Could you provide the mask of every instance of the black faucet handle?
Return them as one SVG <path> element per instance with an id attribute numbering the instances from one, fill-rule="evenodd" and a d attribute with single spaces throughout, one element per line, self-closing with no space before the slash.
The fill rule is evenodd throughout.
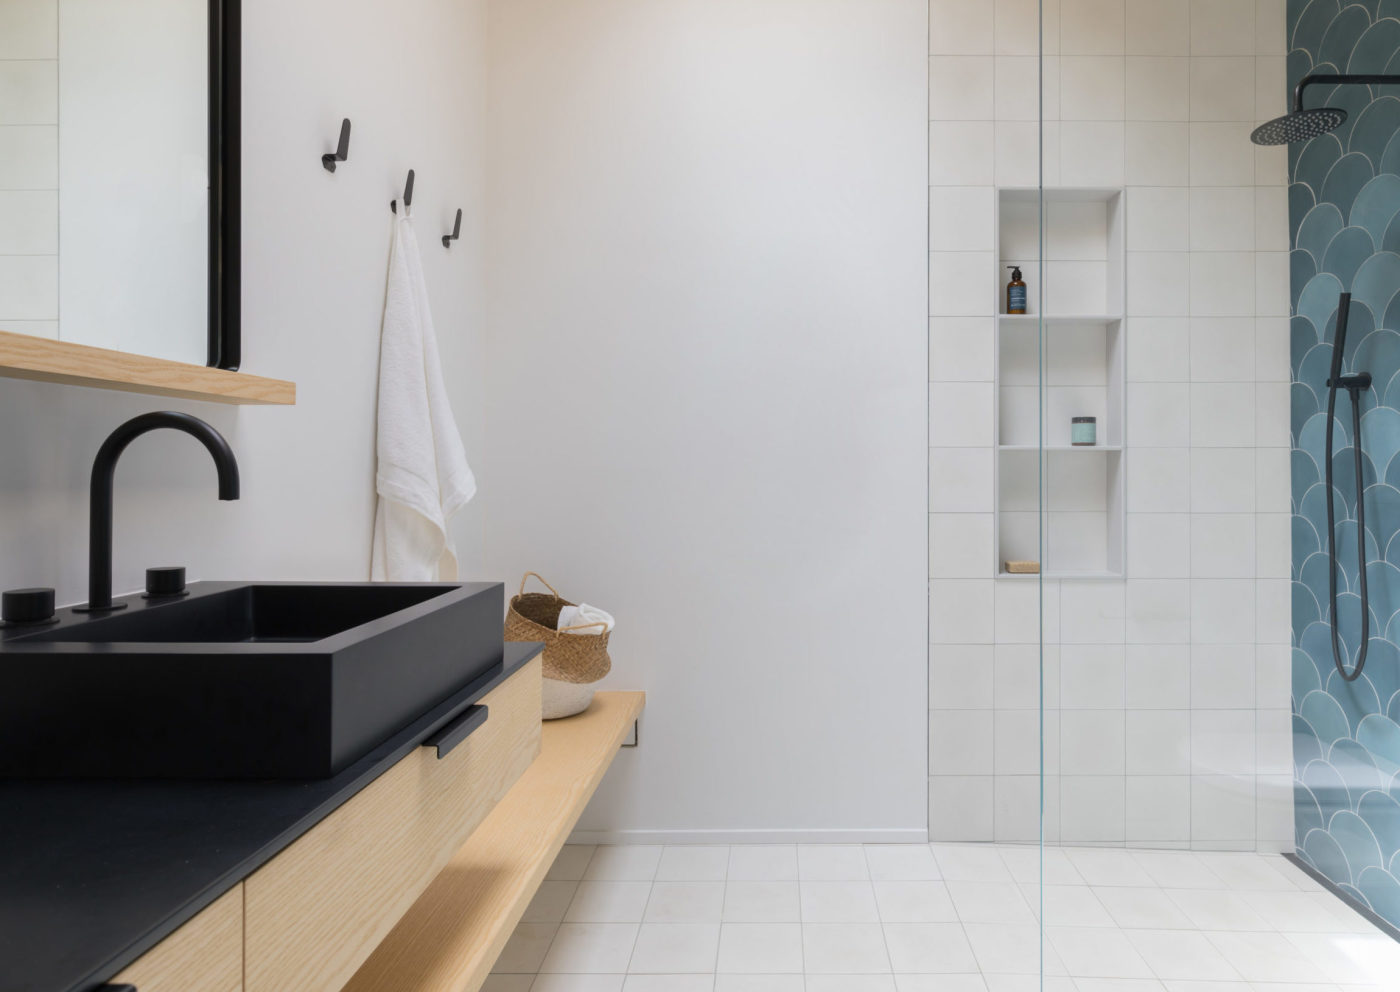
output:
<path id="1" fill-rule="evenodd" d="M 47 623 L 53 621 L 55 612 L 55 590 L 51 588 L 27 588 L 4 591 L 0 596 L 0 620 L 5 624 L 27 625 Z"/>
<path id="2" fill-rule="evenodd" d="M 145 585 L 147 598 L 158 598 L 189 595 L 186 588 L 186 568 L 181 566 L 147 568 Z"/>

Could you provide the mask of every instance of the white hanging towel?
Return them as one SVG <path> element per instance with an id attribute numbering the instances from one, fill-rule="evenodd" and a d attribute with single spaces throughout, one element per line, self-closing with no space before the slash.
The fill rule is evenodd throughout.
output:
<path id="1" fill-rule="evenodd" d="M 453 580 L 457 577 L 456 553 L 447 526 L 453 514 L 475 495 L 476 486 L 445 390 L 419 250 L 408 209 L 401 207 L 395 225 L 382 329 L 377 412 L 377 502 L 370 577 L 376 581 L 420 581 Z"/>

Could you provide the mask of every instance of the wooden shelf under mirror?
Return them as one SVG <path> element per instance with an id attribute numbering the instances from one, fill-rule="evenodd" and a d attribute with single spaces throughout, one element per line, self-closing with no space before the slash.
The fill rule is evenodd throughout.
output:
<path id="1" fill-rule="evenodd" d="M 0 331 L 0 377 L 26 379 L 229 404 L 292 405 L 296 403 L 296 383 L 50 339 Z"/>

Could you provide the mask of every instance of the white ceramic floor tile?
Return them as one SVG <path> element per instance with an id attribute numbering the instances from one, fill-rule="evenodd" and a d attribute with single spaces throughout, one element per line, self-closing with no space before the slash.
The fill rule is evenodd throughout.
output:
<path id="1" fill-rule="evenodd" d="M 1201 889 L 1224 888 L 1226 883 L 1191 852 L 1135 851 L 1133 857 L 1149 875 L 1153 884 L 1165 888 L 1184 888 Z"/>
<path id="2" fill-rule="evenodd" d="M 720 926 L 716 924 L 656 924 L 646 923 L 641 926 L 628 968 L 629 973 L 689 975 L 699 973 L 713 974 L 716 966 Z"/>
<path id="3" fill-rule="evenodd" d="M 1306 875 L 1293 867 L 1281 857 L 1249 854 L 1238 854 L 1207 852 L 1196 852 L 1196 857 L 1225 883 L 1226 887 L 1235 892 L 1280 890 L 1289 891 L 1303 887 L 1293 879 L 1307 879 Z"/>
<path id="4" fill-rule="evenodd" d="M 626 976 L 620 974 L 614 975 L 557 974 L 559 975 L 541 975 L 534 979 L 534 984 L 529 987 L 529 992 L 622 992 Z"/>
<path id="5" fill-rule="evenodd" d="M 865 851 L 870 877 L 876 880 L 895 881 L 938 880 L 941 876 L 930 846 L 924 844 L 914 845 L 866 845 Z"/>
<path id="6" fill-rule="evenodd" d="M 945 975 L 913 975 L 895 974 L 896 992 L 986 992 L 987 985 L 981 974 Z"/>
<path id="7" fill-rule="evenodd" d="M 891 881 L 878 881 L 873 884 L 881 921 L 887 923 L 925 923 L 956 922 L 958 917 L 945 884 L 940 882 L 914 881 L 907 882 Z"/>
<path id="8" fill-rule="evenodd" d="M 640 923 L 644 916 L 652 886 L 650 882 L 597 881 L 584 881 L 579 883 L 573 899 L 564 918 L 566 923 Z"/>
<path id="9" fill-rule="evenodd" d="M 801 921 L 799 883 L 792 881 L 730 881 L 726 885 L 722 920 L 727 923 L 796 923 Z"/>
<path id="10" fill-rule="evenodd" d="M 656 882 L 652 888 L 645 910 L 644 921 L 651 923 L 674 923 L 717 924 L 721 922 L 725 896 L 725 882 Z"/>
<path id="11" fill-rule="evenodd" d="M 534 975 L 526 974 L 493 974 L 488 976 L 481 988 L 480 992 L 531 992 L 532 986 L 536 980 Z"/>
<path id="12" fill-rule="evenodd" d="M 493 971 L 499 973 L 524 973 L 533 974 L 539 970 L 554 938 L 557 928 L 554 924 L 521 923 L 517 926 L 493 967 Z"/>
<path id="13" fill-rule="evenodd" d="M 1154 979 L 1082 979 L 1075 979 L 1076 992 L 1163 992 L 1165 985 Z M 1198 987 L 1191 992 L 1223 992 L 1210 987 Z M 1228 992 L 1248 992 L 1247 987 L 1241 983 L 1239 987 Z M 1190 983 L 1197 986 L 1202 983 Z"/>
<path id="14" fill-rule="evenodd" d="M 726 880 L 730 853 L 728 846 L 666 846 L 663 851 L 655 877 L 659 881 L 722 881 Z"/>
<path id="15" fill-rule="evenodd" d="M 1029 924 L 1035 922 L 1035 917 L 1021 892 L 1020 886 L 1009 882 L 982 882 L 948 881 L 947 886 L 960 920 L 969 923 Z"/>
<path id="16" fill-rule="evenodd" d="M 597 848 L 583 876 L 584 880 L 625 881 L 651 881 L 655 876 L 662 851 L 660 846 L 638 846 L 605 846 Z"/>
<path id="17" fill-rule="evenodd" d="M 1076 848 L 1066 851 L 1068 858 L 1086 882 L 1092 886 L 1127 886 L 1146 887 L 1154 884 L 1151 877 L 1127 850 L 1113 849 Z"/>
<path id="18" fill-rule="evenodd" d="M 1094 928 L 1046 927 L 1046 933 L 1072 978 L 1154 978 L 1154 973 L 1123 932 Z"/>
<path id="19" fill-rule="evenodd" d="M 785 975 L 730 975 L 721 973 L 716 976 L 715 992 L 804 992 L 804 978 L 801 974 Z"/>
<path id="20" fill-rule="evenodd" d="M 1201 932 L 1170 930 L 1135 930 L 1128 933 L 1129 940 L 1159 979 L 1190 981 L 1234 981 L 1243 978 Z"/>
<path id="21" fill-rule="evenodd" d="M 1331 934 L 1287 934 L 1288 941 L 1305 955 L 1307 959 L 1323 972 L 1323 978 L 1310 978 L 1301 973 L 1293 980 L 1335 982 L 1342 985 L 1378 985 L 1390 990 L 1394 990 L 1396 976 L 1400 974 L 1400 945 L 1385 935 Z M 1256 981 L 1276 980 L 1261 978 Z"/>
<path id="22" fill-rule="evenodd" d="M 885 940 L 891 964 L 895 972 L 924 974 L 945 973 L 960 974 L 975 971 L 978 963 L 962 926 L 958 924 L 886 924 L 884 928 Z"/>
<path id="23" fill-rule="evenodd" d="M 639 927 L 635 924 L 565 924 L 560 925 L 538 971 L 543 973 L 566 974 L 626 974 Z"/>
<path id="24" fill-rule="evenodd" d="M 865 880 L 870 876 L 863 848 L 858 845 L 800 845 L 798 849 L 798 860 L 799 878 L 803 881 Z"/>
<path id="25" fill-rule="evenodd" d="M 721 927 L 717 968 L 719 972 L 750 975 L 800 973 L 803 969 L 803 952 L 801 927 L 797 924 L 726 924 Z"/>
<path id="26" fill-rule="evenodd" d="M 802 881 L 800 885 L 802 923 L 875 923 L 880 921 L 873 886 L 869 881 Z"/>
<path id="27" fill-rule="evenodd" d="M 1290 892 L 1248 892 L 1240 894 L 1243 901 L 1272 929 L 1289 932 L 1326 933 L 1349 932 L 1355 929 L 1353 922 L 1342 916 L 1343 912 L 1359 920 L 1365 920 L 1330 893 Z"/>
<path id="28" fill-rule="evenodd" d="M 731 847 L 727 877 L 729 881 L 742 880 L 765 881 L 774 880 L 796 880 L 798 876 L 797 849 L 795 845 L 754 845 Z"/>
<path id="29" fill-rule="evenodd" d="M 541 884 L 522 917 L 522 923 L 557 923 L 562 922 L 578 887 L 578 883 L 571 881 L 554 881 L 546 880 Z"/>
<path id="30" fill-rule="evenodd" d="M 1039 917 L 1043 903 L 1045 924 L 1052 926 L 1071 926 L 1112 927 L 1117 925 L 1092 888 L 1084 885 L 1046 885 L 1042 894 L 1040 886 L 1022 886 L 1023 895 L 1034 913 Z"/>
<path id="31" fill-rule="evenodd" d="M 1039 975 L 1041 968 L 1042 943 L 1040 926 L 1036 925 L 964 924 L 964 931 L 983 973 Z"/>
<path id="32" fill-rule="evenodd" d="M 1043 867 L 1040 848 L 1034 846 L 1002 847 L 1001 854 L 1015 881 L 1024 885 L 1042 882 L 1048 885 L 1082 885 L 1086 883 L 1063 849 L 1045 847 Z"/>
<path id="33" fill-rule="evenodd" d="M 897 992 L 894 976 L 890 975 L 811 975 L 806 977 L 806 992 Z"/>
<path id="34" fill-rule="evenodd" d="M 1154 887 L 1119 887 L 1105 886 L 1093 890 L 1117 925 L 1122 928 L 1177 929 L 1191 929 L 1193 925 L 1190 920 L 1164 890 Z"/>
<path id="35" fill-rule="evenodd" d="M 595 852 L 596 848 L 590 845 L 565 845 L 546 874 L 546 880 L 582 880 L 587 867 Z"/>
<path id="36" fill-rule="evenodd" d="M 888 973 L 892 971 L 881 926 L 877 924 L 804 924 L 802 928 L 804 969 L 807 974 L 855 974 Z"/>
<path id="37" fill-rule="evenodd" d="M 1324 982 L 1338 979 L 1329 975 L 1285 936 L 1275 933 L 1237 932 L 1207 933 L 1208 939 L 1245 980 L 1252 982 Z"/>
<path id="38" fill-rule="evenodd" d="M 1005 861 L 997 849 L 989 845 L 946 845 L 939 844 L 931 846 L 943 880 L 950 881 L 1008 882 L 1013 880 Z"/>
<path id="39" fill-rule="evenodd" d="M 621 992 L 713 992 L 715 978 L 713 974 L 700 974 L 698 975 L 628 975 Z"/>
<path id="40" fill-rule="evenodd" d="M 804 978 L 801 974 L 785 975 L 729 975 L 721 973 L 716 976 L 715 992 L 804 992 Z"/>
<path id="41" fill-rule="evenodd" d="M 1260 914 L 1256 912 L 1242 894 L 1225 890 L 1201 890 L 1179 889 L 1167 891 L 1168 896 L 1189 919 L 1193 927 L 1200 930 L 1243 931 L 1267 931 L 1273 929 Z"/>

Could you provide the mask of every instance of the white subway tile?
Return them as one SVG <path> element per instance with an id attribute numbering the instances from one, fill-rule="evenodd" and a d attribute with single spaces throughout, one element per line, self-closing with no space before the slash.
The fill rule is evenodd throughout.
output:
<path id="1" fill-rule="evenodd" d="M 1040 595 L 1036 584 L 1029 582 L 1003 582 L 996 583 L 995 608 L 995 638 L 997 644 L 1037 643 L 1040 638 Z"/>
<path id="2" fill-rule="evenodd" d="M 1289 253 L 1281 251 L 1255 253 L 1255 312 L 1261 316 L 1288 316 L 1291 306 Z"/>
<path id="3" fill-rule="evenodd" d="M 19 190 L 51 190 L 57 188 L 58 174 L 58 127 L 51 126 L 24 126 L 0 127 L 0 189 Z"/>
<path id="4" fill-rule="evenodd" d="M 1082 54 L 1101 55 L 1123 54 L 1125 39 L 1125 0 L 1060 0 L 1060 40 L 1061 54 L 1076 55 Z"/>
<path id="5" fill-rule="evenodd" d="M 1187 382 L 1191 377 L 1189 365 L 1190 353 L 1190 323 L 1185 317 L 1156 317 L 1136 316 L 1127 322 L 1127 379 L 1134 383 L 1154 381 Z M 1144 266 L 1142 270 L 1149 278 L 1153 274 Z"/>
<path id="6" fill-rule="evenodd" d="M 1062 776 L 1060 782 L 1060 828 L 1062 841 L 1068 844 L 1089 843 L 1122 843 L 1125 838 L 1125 778 L 1120 774 L 1111 776 Z"/>
<path id="7" fill-rule="evenodd" d="M 1292 714 L 1289 708 L 1256 711 L 1256 745 L 1255 766 L 1259 775 L 1289 775 L 1293 767 Z"/>
<path id="8" fill-rule="evenodd" d="M 1251 514 L 1202 514 L 1193 515 L 1191 521 L 1191 573 L 1193 577 L 1210 578 L 1253 578 L 1256 572 L 1256 543 L 1255 516 Z"/>
<path id="9" fill-rule="evenodd" d="M 1254 116 L 1256 120 L 1268 120 L 1286 113 L 1290 110 L 1291 95 L 1287 80 L 1287 61 L 1285 55 L 1259 56 L 1255 58 L 1255 101 Z"/>
<path id="10" fill-rule="evenodd" d="M 1190 640 L 1190 598 L 1188 581 L 1176 579 L 1128 579 L 1126 592 L 1127 612 L 1126 638 L 1129 643 L 1184 643 Z"/>
<path id="11" fill-rule="evenodd" d="M 1260 776 L 1256 778 L 1257 830 L 1257 850 L 1276 853 L 1292 853 L 1295 848 L 1294 783 L 1292 774 L 1282 775 Z"/>
<path id="12" fill-rule="evenodd" d="M 1254 709 L 1238 710 L 1213 710 L 1197 709 L 1192 711 L 1192 761 L 1196 774 L 1253 776 L 1255 768 L 1255 713 Z"/>
<path id="13" fill-rule="evenodd" d="M 1253 316 L 1255 312 L 1255 256 L 1253 252 L 1193 252 L 1190 256 L 1190 311 L 1193 316 Z"/>
<path id="14" fill-rule="evenodd" d="M 1191 312 L 1190 279 L 1190 254 L 1183 252 L 1149 252 L 1129 251 L 1127 257 L 1128 281 L 1127 304 L 1129 317 L 1187 316 Z"/>
<path id="15" fill-rule="evenodd" d="M 1191 509 L 1191 458 L 1194 453 L 1187 448 L 1175 449 L 1142 449 L 1133 451 L 1128 463 L 1127 507 L 1128 513 L 1183 513 Z"/>
<path id="16" fill-rule="evenodd" d="M 995 301 L 992 277 L 995 259 L 992 252 L 937 252 L 930 253 L 929 267 L 930 307 L 932 314 L 938 316 L 991 316 L 994 312 Z"/>
<path id="17" fill-rule="evenodd" d="M 1125 635 L 1125 592 L 1123 583 L 1118 581 L 1076 581 L 1062 586 L 1060 607 L 1061 625 L 1060 642 L 1065 644 L 1122 643 Z"/>
<path id="18" fill-rule="evenodd" d="M 1288 385 L 1291 380 L 1290 347 L 1290 323 L 1288 317 L 1258 317 L 1255 322 L 1255 369 L 1256 381 Z"/>
<path id="19" fill-rule="evenodd" d="M 58 287 L 59 267 L 57 255 L 0 256 L 0 321 L 49 321 L 58 319 Z"/>
<path id="20" fill-rule="evenodd" d="M 996 338 L 996 327 L 994 318 L 972 317 L 934 317 L 929 320 L 929 353 L 930 363 L 929 378 L 931 382 L 990 382 L 993 378 L 995 362 L 994 349 Z"/>
<path id="21" fill-rule="evenodd" d="M 935 448 L 930 450 L 930 508 L 931 512 L 978 513 L 992 512 L 994 503 L 993 480 L 993 452 L 989 449 L 955 448 Z"/>
<path id="22" fill-rule="evenodd" d="M 1040 121 L 1042 112 L 1042 60 L 1033 56 L 998 56 L 995 61 L 995 121 Z M 1043 95 L 1044 115 L 1048 120 L 1059 117 L 1058 74 L 1052 76 L 1047 68 L 1044 78 L 1045 90 Z"/>
<path id="23" fill-rule="evenodd" d="M 1191 515 L 1184 513 L 1129 513 L 1126 517 L 1128 576 L 1132 578 L 1162 579 L 1169 578 L 1188 578 L 1191 573 Z"/>
<path id="24" fill-rule="evenodd" d="M 994 647 L 988 644 L 968 645 L 939 644 L 930 646 L 929 708 L 933 710 L 953 710 L 957 709 L 990 710 L 994 708 Z"/>
<path id="25" fill-rule="evenodd" d="M 1254 642 L 1255 584 L 1252 580 L 1235 580 L 1194 579 L 1191 583 L 1192 644 L 1248 644 Z"/>
<path id="26" fill-rule="evenodd" d="M 1214 843 L 1253 840 L 1256 820 L 1254 776 L 1193 775 L 1191 796 L 1192 836 L 1193 847 L 1210 848 Z"/>
<path id="27" fill-rule="evenodd" d="M 995 192 L 992 186 L 936 186 L 929 189 L 930 207 L 930 246 L 933 251 L 992 251 L 995 247 Z"/>
<path id="28" fill-rule="evenodd" d="M 1192 186 L 1234 187 L 1251 185 L 1254 181 L 1254 146 L 1248 139 L 1253 126 L 1247 123 L 1193 122 L 1189 125 L 1190 145 L 1190 182 Z"/>
<path id="29" fill-rule="evenodd" d="M 932 580 L 930 584 L 930 642 L 936 644 L 982 644 L 994 642 L 994 580 Z"/>
<path id="30" fill-rule="evenodd" d="M 3 11 L 4 31 L 0 33 L 0 59 L 58 59 L 58 0 L 5 0 L 0 7 Z"/>
<path id="31" fill-rule="evenodd" d="M 1191 711 L 1185 710 L 1148 709 L 1127 711 L 1126 770 L 1128 775 L 1189 775 L 1191 768 Z"/>
<path id="32" fill-rule="evenodd" d="M 1245 56 L 1254 54 L 1255 38 L 1255 0 L 1190 0 L 1191 54 L 1206 56 Z"/>
<path id="33" fill-rule="evenodd" d="M 993 778 L 989 776 L 934 776 L 929 779 L 929 831 L 931 841 L 970 842 L 990 842 L 993 838 Z"/>
<path id="34" fill-rule="evenodd" d="M 1253 251 L 1255 247 L 1255 190 L 1251 187 L 1198 187 L 1191 190 L 1190 220 L 1191 232 L 1190 248 L 1194 251 Z"/>
<path id="35" fill-rule="evenodd" d="M 1127 392 L 1127 417 L 1128 437 L 1133 447 L 1183 447 L 1189 445 L 1191 432 L 1191 385 L 1186 383 L 1166 382 L 1135 383 Z"/>
<path id="36" fill-rule="evenodd" d="M 929 0 L 929 52 L 933 55 L 986 55 L 993 53 L 993 3 L 968 3 L 964 0 Z"/>
<path id="37" fill-rule="evenodd" d="M 1188 0 L 1127 0 L 1126 21 L 1126 42 L 1128 55 L 1185 56 L 1190 53 L 1190 14 Z"/>
<path id="38" fill-rule="evenodd" d="M 1158 122 L 1128 121 L 1125 126 L 1125 180 L 1128 185 L 1155 186 L 1187 186 L 1191 180 L 1191 146 L 1190 125 L 1183 122 Z"/>
<path id="39" fill-rule="evenodd" d="M 58 121 L 58 81 L 56 60 L 23 61 L 15 60 L 0 60 L 0 126 L 29 125 L 56 125 Z"/>
<path id="40" fill-rule="evenodd" d="M 989 121 L 932 121 L 929 126 L 929 154 L 930 186 L 969 186 L 991 183 L 993 175 L 993 124 Z"/>
<path id="41" fill-rule="evenodd" d="M 1260 644 L 1286 644 L 1291 642 L 1292 633 L 1291 614 L 1291 579 L 1259 579 L 1256 588 L 1256 642 Z"/>
<path id="42" fill-rule="evenodd" d="M 1061 710 L 1060 757 L 1061 774 L 1066 776 L 1079 775 L 1123 775 L 1125 768 L 1125 712 L 1120 710 Z"/>
<path id="43" fill-rule="evenodd" d="M 998 711 L 1026 709 L 1036 710 L 1041 704 L 1042 663 L 1045 670 L 1045 706 L 1058 706 L 1059 675 L 1058 650 L 1052 645 L 1046 645 L 1043 662 L 1040 645 L 1034 644 L 999 644 L 995 648 L 994 694 L 995 706 Z"/>
<path id="44" fill-rule="evenodd" d="M 1195 57 L 1191 58 L 1190 89 L 1191 119 L 1195 121 L 1254 121 L 1255 87 L 1254 58 L 1250 57 Z"/>
<path id="45" fill-rule="evenodd" d="M 995 799 L 996 803 L 995 838 L 998 843 L 1029 843 L 1037 841 L 1040 836 L 1040 803 L 1041 783 L 1038 775 L 999 775 L 995 779 Z"/>
<path id="46" fill-rule="evenodd" d="M 936 55 L 929 58 L 929 119 L 936 121 L 969 120 L 974 121 L 993 121 L 994 65 L 993 59 L 984 55 Z"/>
<path id="47" fill-rule="evenodd" d="M 1065 55 L 1060 57 L 1060 118 L 1065 121 L 1119 121 L 1125 117 L 1125 73 L 1124 58 L 1120 55 L 1107 56 Z"/>
<path id="48" fill-rule="evenodd" d="M 1135 121 L 1189 121 L 1190 103 L 1189 75 L 1190 63 L 1188 58 L 1129 55 L 1126 60 L 1126 118 Z"/>
<path id="49" fill-rule="evenodd" d="M 1101 186 L 1122 186 L 1125 179 L 1125 124 L 1121 121 L 1063 121 L 1061 125 L 1060 183 L 1066 185 Z"/>
<path id="50" fill-rule="evenodd" d="M 994 16 L 995 50 L 998 55 L 1036 56 L 1040 54 L 1041 10 L 1040 0 L 995 0 L 994 4 L 968 4 L 966 0 L 945 0 L 951 3 L 967 6 L 995 7 Z M 1058 36 L 1058 22 L 1057 15 L 1054 24 Z M 1057 38 L 1053 50 L 1058 50 Z M 1053 46 L 1047 46 L 1046 51 L 1051 51 Z"/>
<path id="51" fill-rule="evenodd" d="M 1124 646 L 1115 645 L 1064 645 L 1061 650 L 1061 707 L 1082 710 L 1101 709 L 1122 711 L 1126 696 L 1126 667 Z"/>
<path id="52" fill-rule="evenodd" d="M 995 727 L 994 763 L 996 776 L 1019 775 L 1036 775 L 1040 774 L 1041 750 L 1041 726 L 1040 713 L 1033 709 L 998 710 L 994 717 Z"/>
<path id="53" fill-rule="evenodd" d="M 1290 705 L 1292 692 L 1291 645 L 1283 644 L 1267 644 L 1255 646 L 1256 709 L 1280 709 L 1286 711 Z"/>
<path id="54" fill-rule="evenodd" d="M 982 447 L 994 444 L 993 403 L 994 386 L 990 383 L 974 382 L 939 382 L 930 385 L 930 442 L 933 447 Z"/>
<path id="55" fill-rule="evenodd" d="M 1185 645 L 1128 645 L 1126 651 L 1126 704 L 1129 709 L 1187 709 L 1190 704 L 1190 647 Z"/>
<path id="56" fill-rule="evenodd" d="M 1191 378 L 1193 383 L 1214 382 L 1245 382 L 1255 379 L 1255 322 L 1252 318 L 1222 317 L 1196 317 L 1191 320 L 1190 343 Z"/>
<path id="57" fill-rule="evenodd" d="M 1273 56 L 1286 55 L 1288 48 L 1287 35 L 1287 25 L 1286 0 L 1257 0 L 1255 13 L 1256 55 Z"/>
<path id="58" fill-rule="evenodd" d="M 1042 138 L 1040 125 L 1031 122 L 1011 121 L 997 123 L 995 127 L 995 174 L 997 184 L 1001 186 L 1035 186 L 1038 182 L 1040 173 L 1038 163 L 1042 148 Z M 1044 149 L 1046 160 L 1058 163 L 1058 145 L 1052 145 L 1047 134 Z"/>
<path id="59" fill-rule="evenodd" d="M 1252 502 L 1257 500 L 1257 512 L 1284 513 L 1291 511 L 1290 451 L 1285 448 L 1260 448 L 1255 451 L 1255 482 Z"/>
<path id="60" fill-rule="evenodd" d="M 1191 704 L 1194 711 L 1209 710 L 1242 710 L 1254 707 L 1256 696 L 1255 670 L 1256 666 L 1254 645 L 1248 644 L 1195 644 L 1191 650 Z"/>
<path id="61" fill-rule="evenodd" d="M 930 712 L 930 743 L 929 766 L 931 775 L 990 775 L 993 770 L 993 711 L 959 710 L 938 710 Z"/>
<path id="62" fill-rule="evenodd" d="M 931 578 L 993 578 L 994 549 L 993 544 L 993 514 L 956 514 L 931 514 L 929 538 L 929 566 Z"/>
<path id="63" fill-rule="evenodd" d="M 56 191 L 0 191 L 0 255 L 21 255 L 56 254 L 58 249 L 58 197 Z"/>
<path id="64" fill-rule="evenodd" d="M 1256 385 L 1251 381 L 1230 383 L 1218 382 L 1193 382 L 1190 387 L 1191 399 L 1190 421 L 1191 431 L 1191 445 L 1199 447 L 1225 447 L 1248 448 L 1255 444 Z"/>
<path id="65" fill-rule="evenodd" d="M 1130 776 L 1126 777 L 1126 841 L 1129 846 L 1139 845 L 1152 847 L 1187 843 L 1190 838 L 1190 778 L 1185 776 Z"/>
<path id="66" fill-rule="evenodd" d="M 1131 187 L 1128 193 L 1128 206 L 1132 219 L 1127 232 L 1128 250 L 1145 251 L 1183 251 L 1189 249 L 1191 236 L 1190 191 L 1187 187 Z"/>

